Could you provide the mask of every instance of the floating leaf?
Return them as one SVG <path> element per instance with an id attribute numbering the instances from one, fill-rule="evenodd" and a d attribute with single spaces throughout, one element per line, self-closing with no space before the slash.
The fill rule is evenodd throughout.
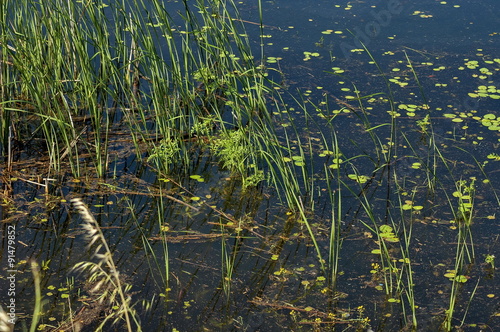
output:
<path id="1" fill-rule="evenodd" d="M 190 175 L 190 178 L 198 181 L 199 182 L 204 182 L 204 179 L 199 175 Z"/>
<path id="2" fill-rule="evenodd" d="M 371 178 L 368 176 L 354 174 L 348 174 L 348 177 L 353 180 L 361 184 L 365 183 Z"/>
<path id="3" fill-rule="evenodd" d="M 393 231 L 393 228 L 391 226 L 387 225 L 383 225 L 381 226 L 380 226 L 379 230 L 381 231 L 379 232 L 385 233 L 389 233 Z"/>
<path id="4" fill-rule="evenodd" d="M 417 162 L 416 162 L 412 164 L 411 168 L 416 169 L 420 169 L 421 167 L 421 163 Z"/>

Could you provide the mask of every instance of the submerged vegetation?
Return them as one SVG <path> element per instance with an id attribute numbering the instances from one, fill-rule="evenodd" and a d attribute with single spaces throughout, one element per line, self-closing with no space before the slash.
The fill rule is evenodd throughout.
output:
<path id="1" fill-rule="evenodd" d="M 4 224 L 15 224 L 26 249 L 18 245 L 17 269 L 26 273 L 19 280 L 18 308 L 35 314 L 17 317 L 19 326 L 31 331 L 110 330 L 173 330 L 202 325 L 208 329 L 277 330 L 281 329 L 346 330 L 451 330 L 474 326 L 498 328 L 499 309 L 494 305 L 495 263 L 498 235 L 476 239 L 475 229 L 489 228 L 500 203 L 497 191 L 498 181 L 490 177 L 500 159 L 493 150 L 473 151 L 474 145 L 498 146 L 498 117 L 492 113 L 439 111 L 428 98 L 411 54 L 405 52 L 398 65 L 406 67 L 405 74 L 386 69 L 362 42 L 363 49 L 355 49 L 371 63 L 378 90 L 363 92 L 364 87 L 336 67 L 325 75 L 342 86 L 343 98 L 318 86 L 318 97 L 310 91 L 286 89 L 286 68 L 274 65 L 278 60 L 265 54 L 265 24 L 260 0 L 256 6 L 260 22 L 243 21 L 236 4 L 229 0 L 165 3 L 161 1 L 62 1 L 7 0 L 1 3 L 0 141 L 2 158 L 2 210 Z M 498 98 L 492 79 L 497 58 L 486 63 L 492 68 L 479 70 L 483 81 L 468 97 Z M 491 137 L 472 136 L 475 143 L 464 142 L 469 125 L 488 129 Z M 0 328 L 6 330 L 4 313 L 0 310 Z M 470 59 L 462 70 L 477 68 Z M 412 89 L 407 102 L 401 89 Z M 308 61 L 320 56 L 304 52 Z M 75 226 L 81 215 L 83 231 Z M 485 307 L 472 315 L 474 305 Z"/>

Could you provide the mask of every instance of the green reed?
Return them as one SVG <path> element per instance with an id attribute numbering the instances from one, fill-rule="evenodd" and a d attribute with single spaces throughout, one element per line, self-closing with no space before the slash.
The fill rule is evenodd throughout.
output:
<path id="1" fill-rule="evenodd" d="M 460 290 L 467 281 L 467 273 L 466 264 L 472 264 L 475 258 L 473 236 L 472 237 L 471 227 L 474 217 L 474 204 L 475 190 L 474 179 L 469 183 L 463 179 L 456 182 L 456 190 L 451 195 L 457 199 L 456 205 L 450 200 L 450 204 L 454 217 L 454 222 L 458 231 L 457 236 L 457 241 L 455 257 L 455 262 L 453 268 L 448 271 L 447 275 L 452 283 L 450 293 L 449 308 L 445 311 L 445 318 L 442 326 L 445 331 L 450 331 L 454 328 L 453 319 Z M 469 303 L 474 296 L 475 290 L 469 297 Z M 466 311 L 463 318 L 461 325 L 465 321 Z"/>
<path id="2" fill-rule="evenodd" d="M 1 46 L 13 56 L 14 80 L 3 85 L 16 87 L 16 95 L 26 100 L 12 108 L 4 108 L 2 131 L 6 133 L 13 109 L 17 117 L 16 128 L 21 125 L 21 119 L 32 115 L 35 119 L 25 131 L 42 138 L 50 160 L 49 168 L 60 174 L 65 157 L 69 162 L 74 175 L 80 176 L 85 151 L 97 176 L 104 177 L 108 169 L 116 119 L 122 118 L 136 148 L 138 158 L 142 158 L 141 142 L 159 141 L 159 144 L 147 144 L 152 153 L 150 159 L 158 169 L 167 172 L 177 169 L 187 169 L 193 153 L 198 153 L 207 147 L 221 159 L 222 165 L 240 175 L 245 186 L 254 185 L 263 180 L 263 168 L 269 168 L 273 183 L 277 183 L 287 167 L 276 169 L 269 156 L 276 154 L 277 140 L 271 115 L 267 110 L 266 96 L 270 94 L 273 83 L 267 80 L 265 68 L 256 61 L 250 50 L 250 44 L 242 23 L 233 17 L 236 6 L 231 1 L 206 3 L 199 1 L 197 10 L 185 1 L 185 12 L 179 17 L 172 17 L 158 1 L 153 1 L 147 15 L 145 4 L 136 0 L 127 6 L 117 1 L 107 4 L 103 2 L 77 3 L 54 0 L 40 5 L 33 1 L 25 0 L 16 4 L 20 8 Z M 233 156 L 229 148 L 240 146 L 241 142 L 241 156 Z M 18 129 L 19 140 L 27 140 Z M 239 134 L 238 142 L 234 142 L 235 134 Z M 214 129 L 221 133 L 216 138 Z M 84 125 L 78 122 L 83 117 Z"/>
<path id="3" fill-rule="evenodd" d="M 236 8 L 232 2 L 213 2 L 208 5 L 199 0 L 198 10 L 186 2 L 184 16 L 174 18 L 166 11 L 161 2 L 153 0 L 147 16 L 145 4 L 136 0 L 126 6 L 118 1 L 107 4 L 103 2 L 77 3 L 54 0 L 40 4 L 29 0 L 15 3 L 10 10 L 16 13 L 15 18 L 2 38 L 3 62 L 9 54 L 13 59 L 13 66 L 2 66 L 2 88 L 15 87 L 14 96 L 23 98 L 27 104 L 17 104 L 15 108 L 19 123 L 13 122 L 17 127 L 28 110 L 37 119 L 28 130 L 43 137 L 53 169 L 60 172 L 62 159 L 67 155 L 75 175 L 79 174 L 79 158 L 83 149 L 88 151 L 97 175 L 103 177 L 108 169 L 112 131 L 116 116 L 123 117 L 136 147 L 152 135 L 173 148 L 175 161 L 189 164 L 191 145 L 188 137 L 200 134 L 192 131 L 200 125 L 218 127 L 225 131 L 228 126 L 247 127 L 253 129 L 254 121 L 259 128 L 267 127 L 269 118 L 262 114 L 266 104 L 264 97 L 269 91 L 262 67 L 256 64 L 241 22 L 234 20 L 228 10 Z M 4 108 L 2 114 L 2 141 L 5 145 L 13 111 Z M 77 116 L 85 116 L 89 127 L 83 132 L 91 140 L 80 137 L 75 120 Z M 225 112 L 232 112 L 232 123 L 227 123 L 222 119 Z M 184 22 L 183 30 L 177 30 L 178 22 Z M 9 76 L 4 72 L 8 69 L 16 74 Z M 28 139 L 20 136 L 19 141 Z M 152 104 L 153 109 L 145 108 Z"/>
<path id="4" fill-rule="evenodd" d="M 366 109 L 364 101 L 381 93 L 374 93 L 364 96 L 353 82 L 353 86 L 358 107 L 350 108 L 362 125 L 371 143 L 371 151 L 365 145 L 359 149 L 360 153 L 340 163 L 335 164 L 338 169 L 350 173 L 349 178 L 358 182 L 355 186 L 342 179 L 341 171 L 337 171 L 337 176 L 340 186 L 337 190 L 343 187 L 353 194 L 365 215 L 359 220 L 376 239 L 377 248 L 371 252 L 378 255 L 380 264 L 373 264 L 371 273 L 383 281 L 382 286 L 375 287 L 386 294 L 386 301 L 400 303 L 405 319 L 406 325 L 416 330 L 417 322 L 411 251 L 413 215 L 412 204 L 408 205 L 410 212 L 409 216 L 401 194 L 398 194 L 399 203 L 390 201 L 394 191 L 402 193 L 404 188 L 400 187 L 401 178 L 405 177 L 398 168 L 397 156 L 398 139 L 407 137 L 399 129 L 396 103 L 392 89 L 386 75 L 369 50 L 365 47 L 366 52 L 375 65 L 387 88 L 385 96 L 389 109 L 389 119 L 385 122 L 372 124 L 371 115 Z M 387 203 L 376 206 L 377 202 L 373 198 L 377 185 L 372 189 L 372 181 L 383 181 Z M 370 177 L 366 177 L 364 172 L 370 171 L 365 167 L 360 167 L 364 160 L 370 160 L 371 173 Z M 385 143 L 379 133 L 390 134 Z M 396 247 L 400 247 L 397 256 L 393 253 Z M 354 141 L 353 146 L 358 147 L 358 142 Z M 408 309 L 411 314 L 411 319 L 407 314 Z M 334 122 L 334 118 L 327 123 Z M 406 322 L 410 318 L 410 323 Z"/>
<path id="5" fill-rule="evenodd" d="M 222 273 L 221 278 L 222 288 L 226 297 L 226 300 L 229 301 L 231 293 L 231 284 L 233 281 L 233 275 L 235 271 L 236 258 L 239 250 L 240 244 L 240 235 L 241 231 L 238 224 L 237 236 L 234 240 L 234 244 L 230 247 L 226 242 L 232 238 L 226 236 L 224 226 L 221 218 L 220 223 L 220 228 L 222 236 L 221 241 L 221 271 Z"/>
<path id="6" fill-rule="evenodd" d="M 416 296 L 414 287 L 415 283 L 414 278 L 414 271 L 412 265 L 413 261 L 411 244 L 413 239 L 413 224 L 422 206 L 417 205 L 415 197 L 416 192 L 414 191 L 412 196 L 408 199 L 407 196 L 398 195 L 399 205 L 399 214 L 390 220 L 394 229 L 396 229 L 400 235 L 399 243 L 400 245 L 400 253 L 401 257 L 398 261 L 401 266 L 395 270 L 398 280 L 397 293 L 401 302 L 401 306 L 405 322 L 409 325 L 408 321 L 411 316 L 411 327 L 414 331 L 418 327 L 416 306 Z M 394 172 L 395 183 L 398 181 L 398 175 Z M 407 314 L 407 309 L 411 315 Z M 405 201 L 402 200 L 407 197 Z"/>
<path id="7" fill-rule="evenodd" d="M 328 254 L 329 271 L 331 288 L 335 289 L 339 272 L 339 260 L 341 256 L 341 249 L 343 241 L 341 233 L 341 228 L 343 215 L 342 192 L 342 186 L 340 182 L 333 179 L 340 179 L 340 169 L 332 170 L 325 165 L 325 170 L 328 192 L 328 196 L 332 206 L 331 215 L 332 224 L 330 228 Z M 335 136 L 335 147 L 337 142 Z M 330 179 L 328 173 L 332 175 Z M 337 182 L 336 185 L 332 181 Z"/>
<path id="8" fill-rule="evenodd" d="M 466 260 L 472 261 L 474 254 L 471 227 L 473 211 L 473 185 L 456 180 L 458 196 L 447 193 L 446 178 L 438 178 L 437 168 L 443 166 L 448 172 L 447 177 L 454 179 L 453 170 L 437 143 L 429 110 L 418 124 L 426 143 L 426 154 L 420 157 L 417 144 L 399 127 L 395 96 L 384 72 L 368 49 L 363 46 L 382 77 L 385 93 L 363 94 L 356 83 L 352 83 L 355 106 L 345 107 L 360 130 L 358 137 L 338 137 L 338 115 L 301 95 L 290 94 L 305 124 L 302 128 L 282 94 L 272 92 L 279 86 L 268 79 L 268 70 L 251 51 L 251 44 L 233 1 L 196 1 L 194 5 L 186 0 L 181 15 L 169 13 L 160 1 L 102 2 L 44 1 L 24 0 L 2 2 L 0 16 L 7 19 L 7 12 L 15 14 L 9 25 L 3 23 L 0 44 L 2 51 L 0 122 L 2 145 L 7 146 L 9 128 L 15 127 L 19 139 L 25 141 L 35 138 L 42 140 L 50 160 L 48 172 L 63 173 L 66 160 L 75 176 L 85 175 L 83 165 L 88 162 L 96 175 L 103 177 L 107 174 L 117 125 L 128 134 L 140 160 L 144 155 L 160 176 L 191 173 L 194 157 L 210 155 L 226 170 L 239 179 L 243 188 L 259 186 L 272 187 L 292 215 L 290 224 L 298 220 L 306 229 L 323 273 L 329 277 L 330 288 L 334 289 L 341 277 L 343 235 L 342 228 L 348 209 L 356 210 L 354 218 L 374 237 L 380 266 L 373 269 L 383 282 L 381 289 L 388 302 L 400 302 L 405 324 L 417 329 L 415 280 L 413 260 L 413 224 L 419 213 L 415 206 L 424 195 L 414 176 L 405 176 L 396 166 L 406 158 L 416 159 L 424 166 L 418 171 L 430 195 L 443 191 L 454 211 L 458 232 L 458 239 L 449 305 L 444 326 L 451 329 Z M 93 276 L 113 286 L 107 293 L 118 299 L 129 329 L 132 328 L 135 312 L 129 303 L 102 234 L 80 207 L 80 212 L 87 220 L 87 229 L 106 253 L 98 253 L 99 263 L 82 263 L 78 266 L 95 270 L 108 264 L 113 270 L 102 270 Z M 142 246 L 152 258 L 151 270 L 160 269 L 166 290 L 170 279 L 169 250 L 166 238 L 164 191 L 156 206 L 163 256 L 156 254 L 145 233 L 141 234 Z M 228 299 L 231 292 L 231 282 L 236 274 L 239 237 L 231 250 L 226 229 L 221 222 L 221 255 L 222 287 Z M 366 106 L 367 99 L 380 95 L 385 96 L 388 115 L 376 124 Z M 323 199 L 328 202 L 325 214 L 331 219 L 326 240 L 316 232 L 313 222 L 318 217 L 317 204 Z M 426 105 L 428 100 L 407 54 L 407 61 Z M 411 156 L 400 156 L 398 144 L 408 146 Z M 141 232 L 140 220 L 132 213 L 132 218 Z M 348 148 L 340 148 L 344 139 L 350 143 Z M 258 1 L 262 31 L 262 4 Z M 320 150 L 325 161 L 317 163 Z M 262 40 L 260 59 L 265 56 Z M 452 201 L 454 195 L 458 200 L 458 208 Z M 376 199 L 382 190 L 383 202 Z M 321 143 L 320 149 L 315 141 L 316 137 Z"/>

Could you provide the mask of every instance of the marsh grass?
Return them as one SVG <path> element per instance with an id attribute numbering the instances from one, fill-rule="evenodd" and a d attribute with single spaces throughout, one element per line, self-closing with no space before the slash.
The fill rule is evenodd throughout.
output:
<path id="1" fill-rule="evenodd" d="M 380 267 L 377 263 L 371 273 L 378 274 L 383 282 L 380 288 L 386 294 L 388 302 L 400 303 L 406 327 L 414 329 L 418 327 L 414 270 L 413 265 L 413 224 L 424 207 L 418 205 L 417 200 L 421 200 L 422 185 L 427 187 L 428 193 L 434 193 L 438 190 L 449 196 L 445 183 L 454 177 L 454 172 L 445 156 L 436 143 L 433 124 L 428 111 L 425 117 L 416 124 L 421 127 L 427 154 L 417 153 L 417 145 L 408 139 L 407 134 L 399 129 L 396 101 L 383 71 L 369 51 L 364 48 L 386 83 L 389 121 L 372 125 L 369 114 L 365 109 L 363 101 L 377 94 L 364 96 L 354 84 L 355 99 L 358 103 L 357 107 L 348 107 L 357 115 L 373 145 L 372 153 L 367 153 L 360 149 L 361 153 L 345 160 L 339 167 L 339 163 L 334 166 L 352 174 L 350 178 L 359 183 L 355 186 L 344 180 L 340 172 L 333 177 L 340 185 L 335 189 L 340 193 L 343 189 L 351 192 L 361 206 L 367 221 L 363 218 L 359 220 L 375 238 L 378 248 L 371 252 L 379 255 Z M 452 196 L 459 197 L 458 209 L 450 203 L 456 220 L 460 220 L 455 268 L 461 270 L 465 259 L 473 261 L 472 235 L 470 231 L 472 203 L 468 193 L 474 191 L 462 181 L 456 181 L 459 188 Z M 464 279 L 453 276 L 451 289 L 450 302 L 443 328 L 449 331 L 452 327 L 450 323 L 457 297 L 457 292 Z M 375 205 L 377 201 L 373 199 L 374 190 L 371 184 L 374 179 L 385 183 L 387 202 L 385 208 Z M 406 158 L 418 160 L 417 165 L 424 165 L 410 177 L 398 167 L 400 161 Z M 335 238 L 335 223 L 331 222 L 330 259 L 333 263 L 337 260 L 333 254 L 337 248 L 334 243 L 342 243 Z M 370 180 L 363 179 L 366 167 L 362 169 L 360 162 L 367 159 L 372 162 L 373 172 Z M 421 84 L 408 56 L 406 55 L 408 64 L 420 90 L 425 106 L 427 102 Z M 401 158 L 397 153 L 401 140 L 414 155 Z M 383 127 L 388 128 L 384 133 L 390 133 L 387 143 L 383 143 L 378 133 Z M 420 185 L 411 183 L 416 174 L 426 180 Z M 437 166 L 443 166 L 447 173 L 438 177 Z M 332 211 L 343 205 L 340 201 L 332 204 Z M 334 118 L 329 117 L 328 124 L 335 123 Z M 395 196 L 397 200 L 391 200 Z"/>
<path id="2" fill-rule="evenodd" d="M 428 107 L 412 128 L 420 131 L 423 144 L 415 142 L 415 133 L 403 130 L 399 123 L 396 97 L 384 70 L 364 45 L 368 58 L 374 63 L 384 91 L 364 94 L 357 82 L 351 82 L 355 97 L 343 104 L 341 120 L 326 92 L 319 103 L 298 92 L 274 93 L 280 86 L 269 79 L 262 39 L 260 59 L 256 59 L 235 3 L 231 1 L 183 1 L 180 15 L 168 13 L 161 1 L 91 2 L 21 0 L 2 2 L 0 17 L 13 17 L 8 27 L 3 23 L 0 44 L 2 48 L 0 123 L 2 153 L 11 155 L 8 145 L 14 139 L 35 146 L 48 156 L 47 174 L 63 174 L 69 167 L 76 178 L 93 171 L 99 178 L 108 176 L 115 135 L 125 133 L 140 162 L 154 170 L 159 179 L 168 179 L 187 196 L 175 199 L 161 188 L 156 204 L 155 229 L 159 229 L 161 250 L 156 251 L 136 211 L 138 207 L 127 200 L 127 208 L 136 228 L 151 271 L 160 270 L 161 290 L 168 293 L 172 274 L 165 199 L 173 199 L 190 208 L 188 196 L 200 198 L 184 186 L 193 169 L 213 162 L 224 177 L 228 174 L 240 184 L 244 193 L 269 190 L 288 216 L 276 245 L 261 239 L 259 225 L 251 233 L 278 260 L 293 229 L 302 231 L 320 266 L 319 273 L 329 279 L 326 293 L 334 294 L 346 268 L 342 253 L 350 229 L 361 230 L 371 235 L 363 241 L 371 246 L 372 272 L 380 283 L 381 301 L 400 305 L 403 325 L 415 330 L 419 327 L 415 281 L 421 272 L 415 267 L 414 224 L 421 219 L 420 211 L 436 196 L 446 197 L 457 231 L 457 245 L 450 273 L 451 283 L 449 301 L 442 328 L 451 331 L 468 265 L 473 263 L 475 256 L 472 230 L 475 208 L 473 183 L 457 178 L 455 168 L 437 142 L 432 114 Z M 96 262 L 80 262 L 75 268 L 88 273 L 90 279 L 101 292 L 100 301 L 119 307 L 102 324 L 124 320 L 129 331 L 142 329 L 128 292 L 130 287 L 121 277 L 101 228 L 80 199 L 72 202 L 82 217 L 88 241 Z M 222 237 L 220 253 L 221 290 L 229 303 L 234 299 L 239 259 L 245 243 L 241 221 L 215 205 L 201 204 L 218 218 L 217 230 Z M 376 119 L 367 106 L 371 98 L 380 96 L 386 101 Z M 428 103 L 424 90 L 409 56 L 404 54 L 424 104 Z M 408 160 L 415 160 L 422 166 L 410 174 L 398 167 Z M 280 264 L 272 258 L 265 261 L 263 271 L 269 272 Z M 353 124 L 354 132 L 346 137 L 338 129 L 347 123 Z M 260 30 L 263 36 L 262 4 L 259 0 Z M 488 178 L 480 161 L 474 159 L 482 174 Z M 238 226 L 235 232 L 225 224 L 226 220 Z M 357 310 L 364 323 L 365 313 L 362 305 Z M 341 302 L 332 295 L 327 303 Z M 403 145 L 407 146 L 406 155 L 400 155 Z M 31 329 L 38 324 L 35 313 Z M 320 233 L 318 225 L 328 231 Z"/>
<path id="3" fill-rule="evenodd" d="M 241 229 L 238 224 L 237 231 L 237 236 L 233 239 L 234 243 L 231 247 L 227 242 L 231 240 L 231 238 L 226 236 L 225 233 L 224 226 L 221 221 L 220 226 L 222 236 L 221 242 L 221 258 L 222 284 L 222 288 L 226 297 L 226 301 L 230 301 L 231 297 L 231 285 L 233 281 L 233 276 L 235 269 L 236 260 L 238 253 L 238 249 L 240 245 L 240 236 Z"/>
<path id="4" fill-rule="evenodd" d="M 335 289 L 339 272 L 339 260 L 341 256 L 341 251 L 343 240 L 341 232 L 342 226 L 343 207 L 342 202 L 342 188 L 341 183 L 337 181 L 336 187 L 331 182 L 332 180 L 328 175 L 327 178 L 328 196 L 332 206 L 331 213 L 332 226 L 331 224 L 330 228 L 328 252 L 329 278 L 331 289 Z M 337 179 L 339 178 L 339 168 L 333 173 L 332 179 Z M 331 171 L 325 167 L 325 174 L 329 174 Z"/>
<path id="5" fill-rule="evenodd" d="M 233 1 L 198 2 L 194 5 L 184 2 L 184 12 L 175 18 L 157 0 L 147 6 L 136 0 L 126 6 L 117 1 L 106 4 L 102 2 L 76 3 L 53 0 L 40 5 L 33 1 L 25 0 L 16 3 L 9 10 L 16 13 L 9 29 L 3 37 L 2 46 L 13 58 L 11 81 L 5 83 L 21 101 L 6 102 L 2 119 L 5 145 L 7 128 L 13 125 L 16 140 L 23 142 L 41 142 L 50 162 L 46 172 L 62 173 L 62 162 L 68 161 L 74 176 L 79 177 L 92 168 L 98 177 L 104 177 L 109 173 L 110 152 L 116 132 L 117 121 L 123 123 L 136 149 L 137 159 L 142 160 L 145 148 L 149 153 L 148 161 L 164 173 L 185 169 L 186 173 L 192 158 L 207 151 L 217 156 L 222 166 L 241 178 L 244 187 L 254 186 L 266 179 L 286 191 L 288 205 L 299 206 L 294 196 L 301 191 L 287 165 L 280 160 L 287 153 L 278 141 L 268 103 L 272 99 L 273 83 L 267 79 L 266 68 L 255 59 L 242 22 L 236 19 L 239 14 Z M 30 118 L 29 127 L 20 128 Z M 299 177 L 306 178 L 305 167 Z"/>
<path id="6" fill-rule="evenodd" d="M 471 227 L 474 217 L 474 205 L 475 187 L 473 179 L 470 183 L 464 180 L 459 180 L 456 184 L 456 191 L 451 195 L 457 199 L 456 205 L 450 201 L 450 206 L 452 210 L 454 217 L 455 228 L 458 230 L 454 267 L 448 271 L 447 276 L 452 282 L 450 294 L 449 306 L 445 313 L 445 318 L 443 323 L 443 327 L 446 331 L 450 331 L 454 327 L 453 320 L 460 290 L 467 281 L 467 266 L 473 263 L 475 258 L 473 236 L 472 237 Z M 468 299 L 469 305 L 474 295 L 480 280 L 479 279 L 474 290 Z M 460 327 L 463 325 L 467 311 L 466 309 Z"/>
<path id="7" fill-rule="evenodd" d="M 225 4 L 215 2 L 207 8 L 201 1 L 198 5 L 201 13 L 192 11 L 193 6 L 185 4 L 184 30 L 176 30 L 177 24 L 157 0 L 152 3 L 154 11 L 148 16 L 140 15 L 147 9 L 143 3 L 134 1 L 126 9 L 119 1 L 108 4 L 97 2 L 76 4 L 62 1 L 49 1 L 40 6 L 36 2 L 25 0 L 9 8 L 9 14 L 16 13 L 9 29 L 2 36 L 3 62 L 11 52 L 12 66 L 2 66 L 2 88 L 11 87 L 11 96 L 24 101 L 9 109 L 4 106 L 2 114 L 2 144 L 6 146 L 8 129 L 12 122 L 16 129 L 16 139 L 26 141 L 30 138 L 22 135 L 40 133 L 44 140 L 53 170 L 60 171 L 61 156 L 69 155 L 75 175 L 79 174 L 78 160 L 82 148 L 89 150 L 97 176 L 105 176 L 109 163 L 109 142 L 116 108 L 121 109 L 135 143 L 151 134 L 163 138 L 165 142 L 175 141 L 179 147 L 175 158 L 188 162 L 190 147 L 187 137 L 197 134 L 190 130 L 210 114 L 214 114 L 219 126 L 226 127 L 223 117 L 224 109 L 230 108 L 239 127 L 245 127 L 265 105 L 263 97 L 266 90 L 262 71 L 253 62 L 247 40 L 242 37 Z M 76 118 L 83 115 L 88 118 L 90 141 L 79 140 L 82 144 L 73 144 L 78 138 L 75 130 Z M 31 128 L 21 129 L 22 120 L 31 115 L 36 121 L 31 121 Z M 165 48 L 158 48 L 158 43 L 167 43 Z M 14 71 L 14 75 L 7 75 L 6 70 Z M 146 105 L 152 105 L 154 109 L 146 109 Z"/>

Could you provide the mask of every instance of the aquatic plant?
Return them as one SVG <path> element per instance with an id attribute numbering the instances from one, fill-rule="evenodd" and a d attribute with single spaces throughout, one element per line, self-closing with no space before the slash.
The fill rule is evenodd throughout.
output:
<path id="1" fill-rule="evenodd" d="M 279 58 L 266 55 L 262 3 L 258 2 L 259 55 L 246 29 L 253 23 L 240 19 L 237 5 L 231 1 L 181 1 L 178 14 L 159 1 L 108 1 L 79 2 L 22 0 L 2 2 L 0 17 L 12 17 L 11 25 L 2 25 L 0 137 L 10 173 L 17 155 L 48 156 L 35 176 L 61 180 L 33 195 L 39 208 L 32 223 L 48 234 L 71 230 L 49 218 L 69 191 L 100 200 L 93 215 L 78 199 L 72 202 L 82 217 L 94 257 L 76 265 L 89 275 L 104 307 L 117 306 L 117 311 L 107 311 L 100 328 L 124 320 L 128 330 L 141 328 L 140 319 L 156 306 L 169 321 L 185 320 L 189 326 L 200 324 L 212 329 L 231 328 L 249 329 L 272 322 L 278 328 L 302 329 L 305 324 L 321 331 L 343 323 L 343 330 L 386 328 L 421 329 L 431 312 L 416 307 L 426 298 L 417 285 L 439 274 L 446 288 L 437 306 L 447 305 L 438 319 L 443 331 L 464 326 L 482 280 L 468 287 L 475 275 L 473 230 L 479 208 L 494 210 L 500 201 L 487 169 L 500 159 L 492 150 L 478 156 L 457 140 L 459 127 L 441 130 L 436 124 L 444 118 L 429 101 L 416 64 L 407 53 L 397 62 L 406 66 L 405 74 L 395 79 L 364 44 L 357 52 L 365 53 L 374 73 L 363 75 L 369 83 L 353 80 L 338 66 L 331 70 L 331 91 L 321 86 L 286 91 L 286 73 L 280 73 Z M 138 257 L 147 271 L 148 299 L 142 298 L 143 312 L 131 303 L 128 282 L 122 278 L 120 262 L 113 257 L 111 241 L 93 217 L 100 213 L 107 218 L 119 213 L 115 227 L 123 230 L 117 243 L 131 248 L 127 255 Z M 417 230 L 427 231 L 437 225 L 444 246 L 453 247 L 451 255 L 425 240 Z M 43 328 L 40 289 L 36 290 L 31 329 Z M 498 119 L 491 113 L 470 117 L 480 126 L 496 132 Z M 494 276 L 493 243 L 484 254 L 483 270 Z M 495 99 L 497 92 L 491 85 L 479 85 L 473 96 Z M 237 298 L 239 306 L 256 315 L 257 323 L 244 316 L 231 317 Z M 297 52 L 310 62 L 323 58 L 319 52 Z M 478 204 L 475 198 L 490 190 L 491 204 Z M 11 190 L 18 174 L 6 174 L 6 192 Z M 17 197 L 4 196 L 9 213 Z M 454 148 L 466 161 L 455 162 Z M 38 179 L 28 184 L 42 188 Z M 212 321 L 206 317 L 210 312 L 218 316 Z M 364 294 L 347 298 L 350 291 Z M 285 81 L 279 84 L 271 79 L 275 76 Z M 15 146 L 17 142 L 27 145 L 23 150 Z M 41 265 L 50 270 L 50 259 Z M 473 291 L 463 298 L 465 287 Z M 435 266 L 448 271 L 430 271 Z M 317 47 L 326 47 L 323 38 Z M 33 279 L 51 277 L 43 274 Z"/>
<path id="2" fill-rule="evenodd" d="M 447 331 L 451 331 L 454 325 L 452 321 L 454 316 L 456 304 L 461 286 L 461 285 L 469 280 L 466 274 L 466 258 L 469 264 L 473 263 L 475 257 L 474 250 L 474 244 L 471 230 L 471 226 L 474 218 L 474 197 L 475 193 L 473 180 L 469 183 L 463 179 L 456 182 L 456 190 L 452 195 L 458 199 L 458 206 L 454 208 L 452 206 L 455 219 L 453 222 L 456 226 L 453 227 L 458 230 L 455 260 L 453 268 L 448 270 L 444 277 L 449 278 L 452 283 L 451 288 L 449 306 L 446 312 L 445 318 L 443 324 L 443 328 Z M 475 291 L 469 296 L 469 303 L 474 296 Z M 460 325 L 463 325 L 465 319 L 466 311 Z"/>

